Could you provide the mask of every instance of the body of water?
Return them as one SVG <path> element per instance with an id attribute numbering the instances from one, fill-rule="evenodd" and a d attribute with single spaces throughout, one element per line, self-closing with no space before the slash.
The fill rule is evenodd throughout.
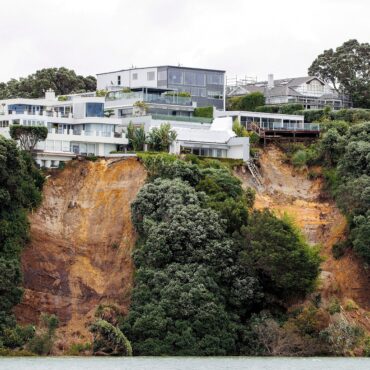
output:
<path id="1" fill-rule="evenodd" d="M 370 370 L 370 359 L 364 358 L 281 358 L 239 357 L 135 357 L 128 358 L 122 357 L 36 357 L 20 357 L 16 358 L 4 357 L 0 359 L 0 370 L 20 370 L 24 369 L 31 370 L 112 370 L 240 370 L 244 369 L 249 370 Z"/>

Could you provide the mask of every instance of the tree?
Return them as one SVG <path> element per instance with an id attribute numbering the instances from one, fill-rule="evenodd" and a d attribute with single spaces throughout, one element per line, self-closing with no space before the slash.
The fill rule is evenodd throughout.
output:
<path id="1" fill-rule="evenodd" d="M 15 140 L 19 141 L 21 149 L 32 152 L 39 141 L 43 141 L 47 138 L 48 132 L 47 127 L 41 126 L 33 126 L 12 125 L 10 128 L 10 136 Z"/>
<path id="2" fill-rule="evenodd" d="M 244 246 L 243 258 L 245 263 L 255 269 L 262 285 L 264 292 L 279 299 L 303 296 L 313 288 L 319 272 L 319 268 L 321 260 L 317 250 L 307 245 L 302 237 L 292 225 L 290 221 L 278 219 L 268 209 L 261 211 L 254 211 L 251 216 L 248 226 L 244 228 L 243 234 L 246 238 L 241 240 Z"/>
<path id="3" fill-rule="evenodd" d="M 351 238 L 355 252 L 359 255 L 370 265 L 370 242 L 369 244 L 370 238 L 370 210 L 368 210 L 366 215 L 362 215 L 354 217 L 354 224 L 355 226 L 351 232 Z"/>
<path id="4" fill-rule="evenodd" d="M 127 131 L 126 136 L 128 139 L 129 143 L 129 147 L 133 149 L 135 151 L 142 151 L 144 150 L 144 146 L 146 142 L 146 135 L 145 130 L 143 126 L 137 127 L 136 127 L 130 122 L 127 128 Z"/>
<path id="5" fill-rule="evenodd" d="M 246 128 L 240 124 L 239 120 L 236 118 L 233 123 L 233 130 L 237 137 L 246 137 L 248 136 L 248 132 Z"/>
<path id="6" fill-rule="evenodd" d="M 41 194 L 40 189 L 43 183 L 43 179 L 33 162 L 28 153 L 21 152 L 13 140 L 8 140 L 0 135 L 0 278 L 0 342 L 5 328 L 11 328 L 15 326 L 15 321 L 12 312 L 12 308 L 20 302 L 22 296 L 21 281 L 20 256 L 21 251 L 28 239 L 28 230 L 27 211 L 37 206 L 41 201 Z"/>
<path id="7" fill-rule="evenodd" d="M 114 326 L 108 322 L 101 319 L 97 319 L 94 323 L 90 325 L 89 330 L 93 334 L 94 338 L 93 350 L 94 354 L 116 355 L 125 356 L 132 356 L 132 349 L 131 345 L 129 341 L 125 336 L 120 329 Z"/>
<path id="8" fill-rule="evenodd" d="M 148 143 L 151 149 L 155 151 L 167 151 L 168 153 L 169 147 L 173 141 L 175 141 L 177 137 L 176 131 L 172 129 L 170 123 L 162 123 L 159 128 L 156 127 L 152 128 L 148 135 Z"/>
<path id="9" fill-rule="evenodd" d="M 76 74 L 75 71 L 62 67 L 60 68 L 48 68 L 37 71 L 25 78 L 20 78 L 19 80 L 13 79 L 6 83 L 0 84 L 0 99 L 4 99 L 20 97 L 27 98 L 40 98 L 44 96 L 44 92 L 50 88 L 54 90 L 57 95 L 65 95 L 69 94 L 96 90 L 96 81 L 95 77 L 91 76 L 84 77 Z"/>
<path id="10" fill-rule="evenodd" d="M 262 92 L 253 92 L 251 93 L 246 95 L 241 98 L 239 104 L 239 110 L 248 111 L 255 111 L 256 108 L 265 104 L 265 98 Z"/>
<path id="11" fill-rule="evenodd" d="M 207 207 L 204 193 L 197 190 L 179 178 L 171 179 L 157 179 L 142 188 L 132 206 L 132 217 L 135 226 L 141 237 L 134 254 L 136 277 L 130 312 L 122 328 L 133 342 L 135 353 L 141 355 L 221 355 L 237 353 L 236 344 L 240 326 L 239 317 L 246 317 L 252 306 L 260 297 L 259 289 L 256 279 L 239 262 L 239 244 L 233 242 L 225 231 L 225 222 L 215 210 Z M 240 182 L 233 184 L 223 179 L 218 186 L 230 190 Z M 191 166 L 171 173 L 187 173 Z"/>
<path id="12" fill-rule="evenodd" d="M 326 81 L 330 82 L 338 93 L 348 94 L 352 99 L 355 107 L 370 108 L 370 66 L 368 62 L 370 58 L 370 45 L 367 43 L 359 43 L 356 39 L 351 39 L 335 49 L 326 50 L 315 59 L 307 71 L 310 76 L 317 76 Z"/>

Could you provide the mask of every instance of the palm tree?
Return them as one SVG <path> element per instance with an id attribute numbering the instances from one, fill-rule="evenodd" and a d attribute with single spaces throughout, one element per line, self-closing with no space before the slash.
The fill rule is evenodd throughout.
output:
<path id="1" fill-rule="evenodd" d="M 176 141 L 177 135 L 176 131 L 171 129 L 171 125 L 168 123 L 162 123 L 159 128 L 154 128 L 149 132 L 148 137 L 148 143 L 152 150 L 159 151 L 168 151 L 170 146 L 175 139 Z"/>

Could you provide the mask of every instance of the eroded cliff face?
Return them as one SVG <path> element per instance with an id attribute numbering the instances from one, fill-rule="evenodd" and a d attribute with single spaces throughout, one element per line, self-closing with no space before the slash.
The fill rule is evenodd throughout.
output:
<path id="1" fill-rule="evenodd" d="M 334 202 L 327 197 L 323 197 L 323 183 L 321 178 L 310 181 L 307 177 L 307 171 L 296 172 L 293 167 L 284 163 L 283 154 L 277 147 L 269 146 L 262 154 L 260 159 L 261 173 L 263 178 L 264 188 L 257 191 L 255 205 L 256 209 L 268 208 L 281 215 L 285 213 L 293 218 L 295 222 L 300 228 L 310 244 L 319 244 L 321 248 L 321 254 L 323 258 L 322 271 L 318 288 L 323 300 L 329 301 L 336 296 L 344 304 L 347 299 L 353 299 L 362 309 L 345 313 L 351 318 L 370 332 L 370 320 L 366 313 L 370 308 L 370 272 L 364 268 L 362 263 L 350 250 L 340 259 L 334 259 L 331 250 L 335 243 L 345 238 L 347 225 L 345 217 L 341 214 Z M 240 177 L 245 187 L 254 185 L 249 174 L 239 171 L 235 174 Z M 320 167 L 315 169 L 320 172 Z"/>
<path id="2" fill-rule="evenodd" d="M 132 273 L 133 269 L 131 254 L 135 241 L 135 233 L 131 222 L 130 205 L 146 178 L 146 172 L 142 166 L 135 158 L 121 160 L 101 160 L 97 162 L 77 161 L 70 162 L 65 169 L 51 174 L 44 187 L 42 206 L 30 216 L 31 230 L 31 241 L 22 254 L 25 293 L 22 303 L 16 307 L 15 312 L 20 323 L 36 323 L 41 312 L 54 313 L 60 318 L 62 337 L 69 338 L 73 337 L 84 338 L 89 336 L 86 325 L 93 317 L 96 306 L 101 303 L 116 303 L 124 313 L 128 306 L 132 284 Z"/>

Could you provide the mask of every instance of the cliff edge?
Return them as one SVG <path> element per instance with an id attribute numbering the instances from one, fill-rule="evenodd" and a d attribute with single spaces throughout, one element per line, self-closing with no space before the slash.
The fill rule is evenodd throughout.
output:
<path id="1" fill-rule="evenodd" d="M 25 249 L 22 255 L 22 263 L 25 293 L 22 302 L 14 309 L 19 323 L 37 323 L 41 312 L 54 313 L 59 317 L 62 335 L 67 343 L 73 337 L 82 339 L 90 336 L 85 325 L 92 319 L 96 306 L 102 303 L 114 303 L 125 313 L 129 303 L 132 281 L 133 266 L 131 252 L 135 242 L 135 233 L 131 222 L 130 205 L 146 178 L 146 171 L 136 158 L 122 160 L 78 161 L 71 161 L 64 170 L 52 172 L 48 178 L 43 191 L 43 203 L 36 213 L 30 215 L 31 232 L 30 243 Z"/>

